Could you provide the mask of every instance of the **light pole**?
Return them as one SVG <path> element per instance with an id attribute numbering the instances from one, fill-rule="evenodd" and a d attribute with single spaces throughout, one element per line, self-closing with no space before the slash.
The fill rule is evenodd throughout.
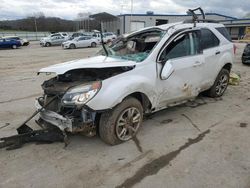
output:
<path id="1" fill-rule="evenodd" d="M 36 41 L 37 39 L 37 27 L 36 16 L 34 16 L 35 29 L 36 35 Z"/>
<path id="2" fill-rule="evenodd" d="M 132 29 L 132 18 L 133 14 L 132 16 L 133 12 L 133 0 L 131 0 L 131 9 L 130 22 L 130 32 Z"/>

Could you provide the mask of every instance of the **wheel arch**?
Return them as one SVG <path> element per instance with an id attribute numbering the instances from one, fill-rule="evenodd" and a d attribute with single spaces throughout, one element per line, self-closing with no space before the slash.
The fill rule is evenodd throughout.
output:
<path id="1" fill-rule="evenodd" d="M 221 68 L 224 69 L 225 69 L 229 71 L 230 73 L 232 66 L 232 64 L 231 63 L 227 63 Z"/>
<path id="2" fill-rule="evenodd" d="M 126 96 L 123 100 L 126 98 L 131 97 L 136 98 L 142 105 L 144 113 L 145 112 L 146 112 L 152 108 L 152 104 L 150 100 L 146 94 L 141 92 L 136 92 L 132 93 Z"/>

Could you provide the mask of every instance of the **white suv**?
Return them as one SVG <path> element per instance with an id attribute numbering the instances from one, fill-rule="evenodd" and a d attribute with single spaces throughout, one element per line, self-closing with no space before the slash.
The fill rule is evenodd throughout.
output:
<path id="1" fill-rule="evenodd" d="M 37 100 L 36 104 L 38 109 L 44 108 L 40 114 L 39 123 L 57 127 L 62 131 L 75 132 L 81 132 L 87 135 L 92 136 L 98 132 L 101 138 L 107 143 L 113 145 L 129 140 L 137 133 L 142 123 L 144 114 L 148 114 L 166 108 L 193 100 L 199 93 L 204 92 L 211 97 L 218 97 L 222 96 L 228 86 L 229 75 L 233 62 L 233 47 L 226 29 L 222 24 L 214 23 L 184 23 L 184 22 L 151 27 L 142 29 L 124 37 L 120 37 L 110 46 L 102 50 L 98 56 L 72 61 L 66 63 L 54 65 L 41 69 L 38 73 L 55 73 L 56 77 L 48 80 L 43 83 L 42 87 L 44 91 L 44 95 Z"/>
<path id="2" fill-rule="evenodd" d="M 69 35 L 66 33 L 56 33 L 52 34 L 47 37 L 41 38 L 40 41 L 40 45 L 44 47 L 48 47 L 54 45 L 61 45 L 61 44 L 69 39 Z"/>

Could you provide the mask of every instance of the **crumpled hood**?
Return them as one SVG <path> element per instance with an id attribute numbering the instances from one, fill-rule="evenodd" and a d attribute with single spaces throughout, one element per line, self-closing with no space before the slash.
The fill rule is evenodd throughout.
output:
<path id="1" fill-rule="evenodd" d="M 100 68 L 117 67 L 121 67 L 132 66 L 136 65 L 136 62 L 127 60 L 109 57 L 103 56 L 97 56 L 89 58 L 75 60 L 63 63 L 53 65 L 39 70 L 38 73 L 55 73 L 58 75 L 63 74 L 68 71 L 71 70 L 89 68 Z"/>

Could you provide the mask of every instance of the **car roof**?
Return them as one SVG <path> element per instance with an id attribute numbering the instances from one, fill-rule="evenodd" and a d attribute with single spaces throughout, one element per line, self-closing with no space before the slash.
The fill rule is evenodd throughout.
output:
<path id="1" fill-rule="evenodd" d="M 125 37 L 131 36 L 135 34 L 149 30 L 156 29 L 161 30 L 165 30 L 165 31 L 171 28 L 176 31 L 179 30 L 183 29 L 194 28 L 194 23 L 187 23 L 181 22 L 177 22 L 175 23 L 163 24 L 163 25 L 147 27 L 141 29 L 130 33 L 124 34 L 122 35 Z M 207 23 L 196 23 L 196 28 L 209 28 L 209 29 L 213 28 L 226 27 L 222 24 L 218 23 L 209 23 L 205 22 Z"/>
<path id="2" fill-rule="evenodd" d="M 186 28 L 194 27 L 194 23 L 186 23 L 182 22 L 178 22 L 176 23 L 166 24 L 158 26 L 155 26 L 159 28 L 159 29 L 166 30 L 171 27 L 174 26 L 175 26 L 181 29 L 181 28 L 185 29 Z M 223 24 L 217 23 L 196 23 L 196 27 L 203 27 L 210 28 L 225 27 Z"/>

